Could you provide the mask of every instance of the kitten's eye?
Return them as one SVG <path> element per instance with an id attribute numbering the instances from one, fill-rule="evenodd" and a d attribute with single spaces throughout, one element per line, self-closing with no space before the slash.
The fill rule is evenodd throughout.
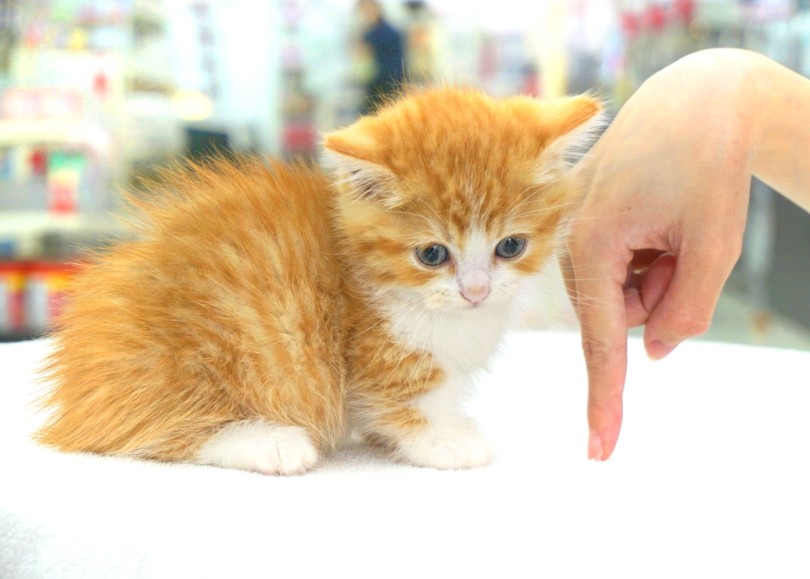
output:
<path id="1" fill-rule="evenodd" d="M 499 242 L 495 250 L 496 255 L 502 258 L 509 259 L 514 258 L 521 254 L 524 250 L 526 245 L 526 239 L 522 237 L 506 237 Z"/>
<path id="2" fill-rule="evenodd" d="M 416 255 L 420 262 L 427 266 L 434 267 L 438 266 L 447 261 L 449 256 L 447 248 L 439 244 L 432 244 L 416 251 Z"/>

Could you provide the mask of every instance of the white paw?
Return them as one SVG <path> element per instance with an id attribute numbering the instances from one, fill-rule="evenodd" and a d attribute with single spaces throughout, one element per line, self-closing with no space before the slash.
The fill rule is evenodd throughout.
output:
<path id="1" fill-rule="evenodd" d="M 483 437 L 472 424 L 466 422 L 458 424 L 435 426 L 431 425 L 409 437 L 401 439 L 397 442 L 397 448 L 401 456 L 407 461 L 415 465 L 443 469 L 463 469 L 480 467 L 490 462 L 492 455 L 491 448 Z"/>
<path id="2" fill-rule="evenodd" d="M 245 421 L 229 424 L 208 439 L 191 462 L 269 474 L 280 474 L 285 475 L 301 473 L 311 468 L 318 461 L 318 452 L 306 430 L 300 427 L 280 425 L 261 421 Z"/>

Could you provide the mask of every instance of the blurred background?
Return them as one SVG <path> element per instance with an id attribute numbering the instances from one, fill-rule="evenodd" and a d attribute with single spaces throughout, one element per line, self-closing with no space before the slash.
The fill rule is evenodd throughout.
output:
<path id="1" fill-rule="evenodd" d="M 67 285 L 83 252 L 115 242 L 122 234 L 113 216 L 120 205 L 120 192 L 177 158 L 238 151 L 314 160 L 321 132 L 350 123 L 405 79 L 423 85 L 448 82 L 475 85 L 495 95 L 528 94 L 549 98 L 593 89 L 608 99 L 614 112 L 649 75 L 689 52 L 712 46 L 742 47 L 759 51 L 805 75 L 810 74 L 810 0 L 497 0 L 201 0 L 0 0 L 0 340 L 22 339 L 44 333 L 57 315 Z M 725 292 L 708 338 L 810 349 L 810 216 L 755 182 L 744 254 Z M 529 325 L 573 324 L 564 299 L 554 288 L 538 293 L 537 314 L 526 319 Z"/>

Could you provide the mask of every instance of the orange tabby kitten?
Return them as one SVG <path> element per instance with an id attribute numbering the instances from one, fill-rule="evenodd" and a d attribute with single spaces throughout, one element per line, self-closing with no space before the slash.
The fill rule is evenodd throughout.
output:
<path id="1" fill-rule="evenodd" d="M 569 161 L 572 148 L 583 143 L 597 122 L 601 105 L 587 96 L 548 101 L 519 97 L 497 101 L 473 90 L 441 89 L 413 93 L 325 139 L 325 149 L 336 176 L 334 189 L 319 171 L 255 159 L 223 160 L 174 172 L 169 193 L 139 203 L 145 214 L 136 241 L 122 244 L 87 268 L 76 281 L 45 373 L 54 386 L 44 405 L 53 412 L 37 439 L 66 451 L 85 451 L 206 464 L 267 473 L 291 474 L 307 470 L 350 428 L 412 464 L 441 468 L 477 467 L 488 462 L 491 450 L 459 406 L 472 374 L 486 364 L 507 328 L 520 291 L 552 255 L 559 225 L 577 199 Z"/>

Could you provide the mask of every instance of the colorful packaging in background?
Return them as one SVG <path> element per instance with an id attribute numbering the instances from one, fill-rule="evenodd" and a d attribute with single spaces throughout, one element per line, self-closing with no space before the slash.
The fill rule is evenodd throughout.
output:
<path id="1" fill-rule="evenodd" d="M 52 151 L 47 157 L 48 207 L 51 212 L 63 214 L 76 212 L 78 206 L 79 191 L 87 159 L 83 153 L 71 151 Z"/>
<path id="2" fill-rule="evenodd" d="M 0 262 L 0 338 L 13 338 L 41 335 L 54 328 L 62 310 L 70 280 L 77 270 L 78 266 L 74 264 L 51 262 L 10 262 Z"/>
<path id="3" fill-rule="evenodd" d="M 72 264 L 40 262 L 28 264 L 25 297 L 26 329 L 36 334 L 40 334 L 52 328 L 61 313 L 66 295 L 67 287 L 70 279 L 76 270 L 76 266 Z"/>
<path id="4" fill-rule="evenodd" d="M 18 262 L 1 262 L 0 267 L 0 334 L 15 334 L 22 333 L 25 329 L 24 294 L 25 289 L 26 271 L 25 264 Z"/>

